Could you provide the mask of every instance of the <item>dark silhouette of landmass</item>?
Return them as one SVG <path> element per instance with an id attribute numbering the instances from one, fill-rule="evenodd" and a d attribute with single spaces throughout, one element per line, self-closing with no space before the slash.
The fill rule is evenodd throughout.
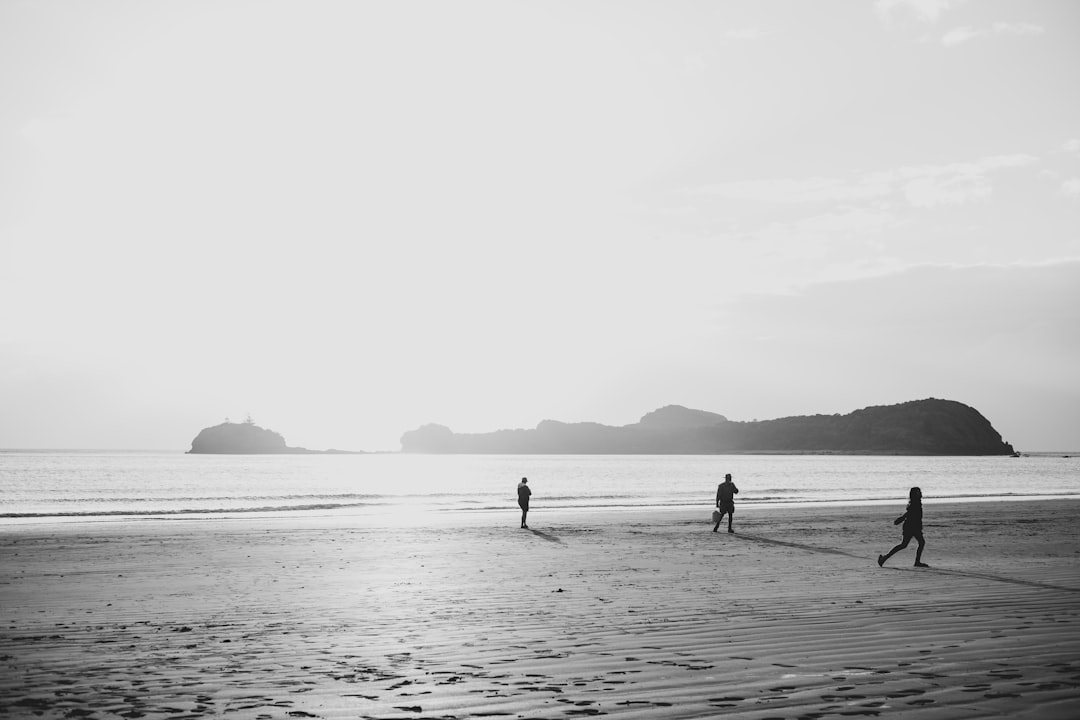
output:
<path id="1" fill-rule="evenodd" d="M 638 423 L 619 427 L 592 423 L 565 423 L 545 419 L 534 429 L 510 429 L 478 434 L 456 434 L 443 425 L 429 424 L 405 433 L 401 439 L 403 453 L 567 454 L 714 454 L 737 453 L 957 455 L 1011 455 L 1015 451 L 977 410 L 958 402 L 931 398 L 887 406 L 868 407 L 848 414 L 801 416 L 754 422 L 731 421 L 722 415 L 670 405 L 645 415 Z"/>
<path id="2" fill-rule="evenodd" d="M 356 451 L 327 450 L 323 451 L 287 446 L 284 438 L 278 433 L 258 426 L 251 422 L 235 423 L 227 421 L 219 425 L 203 429 L 192 442 L 192 446 L 188 454 L 352 454 Z"/>

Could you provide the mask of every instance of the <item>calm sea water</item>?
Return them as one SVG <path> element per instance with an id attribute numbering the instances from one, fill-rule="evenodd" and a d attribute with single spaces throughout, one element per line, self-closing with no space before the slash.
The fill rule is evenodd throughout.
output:
<path id="1" fill-rule="evenodd" d="M 919 485 L 928 501 L 1028 497 L 1080 497 L 1080 458 L 1058 454 L 1017 457 L 921 457 L 750 455 L 693 456 L 407 455 L 402 454 L 235 456 L 150 452 L 0 451 L 0 524 L 51 517 L 80 518 L 125 515 L 173 515 L 302 512 L 392 512 L 415 507 L 448 510 L 503 510 L 515 507 L 515 486 L 522 476 L 529 476 L 534 509 L 678 506 L 710 507 L 724 473 L 732 472 L 743 504 L 827 502 L 857 504 L 880 501 L 904 503 L 909 487 Z"/>

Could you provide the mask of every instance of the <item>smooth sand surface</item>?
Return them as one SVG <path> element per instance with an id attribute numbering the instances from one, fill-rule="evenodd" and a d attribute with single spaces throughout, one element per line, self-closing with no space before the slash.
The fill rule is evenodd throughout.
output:
<path id="1" fill-rule="evenodd" d="M 927 569 L 914 569 L 914 544 L 879 569 L 875 559 L 900 539 L 891 520 L 903 511 L 903 500 L 885 507 L 738 508 L 735 535 L 711 532 L 710 509 L 594 512 L 545 510 L 539 495 L 525 531 L 513 505 L 505 513 L 136 520 L 0 526 L 0 717 L 89 718 L 463 718 L 486 717 L 562 718 L 592 715 L 659 718 L 991 717 L 1080 718 L 1080 501 L 926 504 Z"/>

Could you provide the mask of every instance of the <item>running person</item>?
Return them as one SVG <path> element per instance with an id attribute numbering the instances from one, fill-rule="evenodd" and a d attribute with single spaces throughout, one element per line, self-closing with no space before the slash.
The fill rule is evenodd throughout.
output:
<path id="1" fill-rule="evenodd" d="M 894 521 L 894 525 L 903 524 L 903 537 L 901 542 L 894 547 L 885 555 L 878 555 L 878 563 L 881 567 L 892 555 L 908 546 L 912 537 L 918 541 L 914 567 L 930 567 L 921 560 L 925 545 L 922 529 L 922 496 L 920 487 L 912 487 L 909 492 L 909 502 L 905 513 Z"/>

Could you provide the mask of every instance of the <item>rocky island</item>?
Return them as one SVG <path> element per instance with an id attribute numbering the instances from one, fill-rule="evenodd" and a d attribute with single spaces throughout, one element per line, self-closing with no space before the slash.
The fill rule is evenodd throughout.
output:
<path id="1" fill-rule="evenodd" d="M 281 434 L 258 426 L 249 420 L 242 423 L 232 423 L 227 420 L 222 424 L 204 429 L 194 438 L 189 454 L 353 454 L 349 451 L 329 450 L 324 451 L 312 450 L 300 447 L 289 447 Z"/>
<path id="2" fill-rule="evenodd" d="M 847 414 L 800 416 L 749 422 L 730 421 L 723 415 L 671 405 L 646 414 L 638 423 L 622 426 L 609 426 L 596 423 L 568 423 L 544 420 L 534 429 L 510 429 L 478 434 L 458 434 L 443 425 L 429 424 L 404 434 L 401 439 L 403 453 L 574 454 L 723 454 L 734 453 L 956 455 L 1012 455 L 1014 450 L 976 409 L 955 401 L 931 398 L 893 405 L 869 407 Z"/>

